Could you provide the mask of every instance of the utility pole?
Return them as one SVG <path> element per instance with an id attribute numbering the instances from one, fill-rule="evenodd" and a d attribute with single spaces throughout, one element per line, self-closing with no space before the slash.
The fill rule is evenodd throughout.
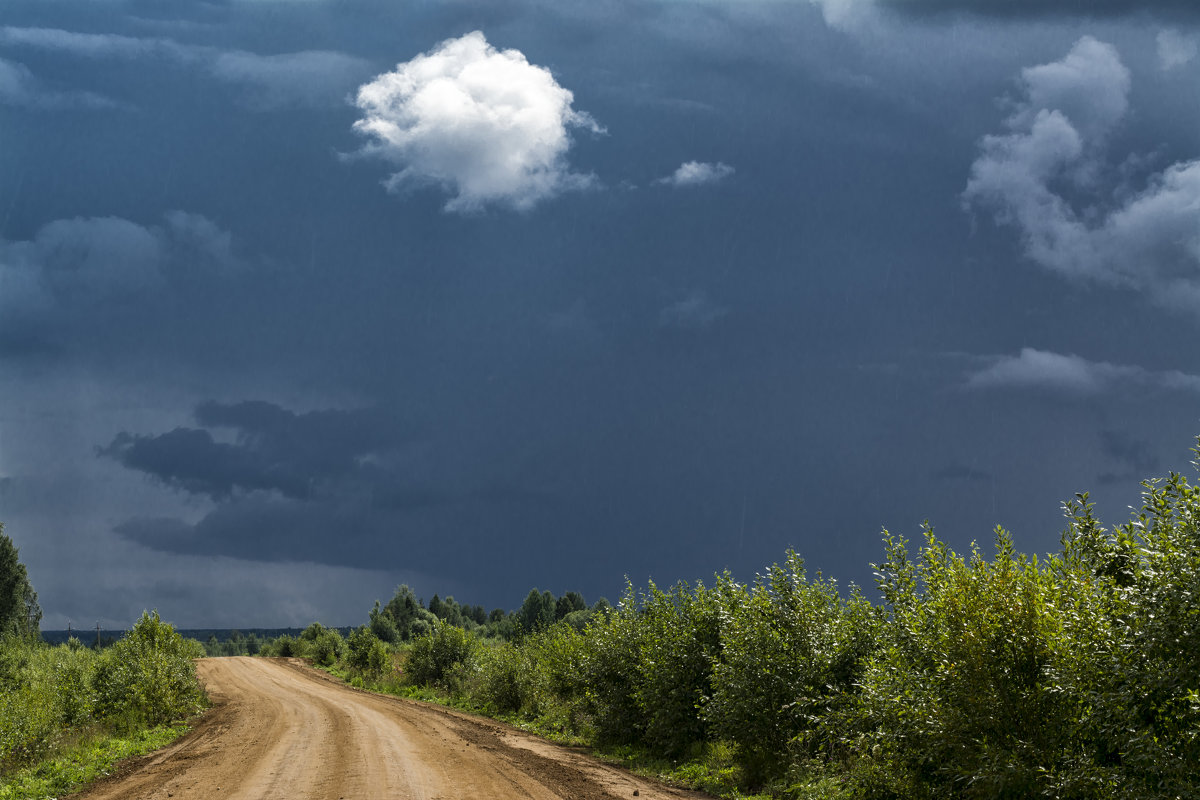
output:
<path id="1" fill-rule="evenodd" d="M 97 621 L 96 626 L 96 650 L 100 652 L 101 646 L 101 637 L 100 635 L 101 629 L 99 621 Z"/>

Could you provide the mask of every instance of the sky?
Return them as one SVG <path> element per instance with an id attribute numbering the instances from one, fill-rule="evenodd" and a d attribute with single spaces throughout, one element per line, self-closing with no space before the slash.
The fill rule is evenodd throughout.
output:
<path id="1" fill-rule="evenodd" d="M 1025 553 L 1054 552 L 1064 527 L 1061 503 L 1086 490 L 1109 527 L 1128 519 L 1146 478 L 1191 468 L 1200 410 L 1200 7 L 1191 0 L 120 0 L 6 0 L 0 13 L 0 521 L 19 548 L 44 610 L 43 628 L 127 626 L 146 608 L 185 628 L 357 624 L 399 584 L 488 607 L 516 608 L 530 588 L 617 599 L 624 585 L 706 580 L 725 570 L 746 581 L 794 548 L 813 571 L 870 589 L 884 530 L 918 540 L 923 520 L 955 548 L 987 547 L 1001 524 Z"/>

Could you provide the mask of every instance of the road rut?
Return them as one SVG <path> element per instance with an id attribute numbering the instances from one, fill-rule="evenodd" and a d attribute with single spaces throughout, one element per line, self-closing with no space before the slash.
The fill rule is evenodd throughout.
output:
<path id="1" fill-rule="evenodd" d="M 201 659 L 197 668 L 214 704 L 191 733 L 164 750 L 136 761 L 76 797 L 86 800 L 361 800 L 611 800 L 633 797 L 657 800 L 709 797 L 703 794 L 664 787 L 584 755 L 501 724 L 432 705 L 359 691 L 293 660 L 246 658 Z"/>

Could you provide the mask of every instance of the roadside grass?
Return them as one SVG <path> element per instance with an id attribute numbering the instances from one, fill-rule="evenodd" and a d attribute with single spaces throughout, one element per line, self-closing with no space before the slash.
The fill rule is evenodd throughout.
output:
<path id="1" fill-rule="evenodd" d="M 58 755 L 35 765 L 20 769 L 0 779 L 0 800 L 46 800 L 66 795 L 110 774 L 117 763 L 125 759 L 146 754 L 170 744 L 191 729 L 185 724 L 173 724 L 147 729 L 128 736 L 106 736 L 97 732 L 61 750 Z"/>

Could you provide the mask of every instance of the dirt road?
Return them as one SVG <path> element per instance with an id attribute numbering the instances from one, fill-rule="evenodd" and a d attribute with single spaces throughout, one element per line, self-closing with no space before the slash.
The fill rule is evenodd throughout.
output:
<path id="1" fill-rule="evenodd" d="M 387 800 L 553 800 L 611 800 L 636 796 L 652 800 L 707 797 L 700 794 L 666 788 L 506 726 L 426 704 L 356 691 L 321 673 L 291 661 L 244 658 L 201 659 L 198 670 L 215 705 L 190 734 L 168 748 L 133 764 L 77 796 L 89 800 Z"/>

